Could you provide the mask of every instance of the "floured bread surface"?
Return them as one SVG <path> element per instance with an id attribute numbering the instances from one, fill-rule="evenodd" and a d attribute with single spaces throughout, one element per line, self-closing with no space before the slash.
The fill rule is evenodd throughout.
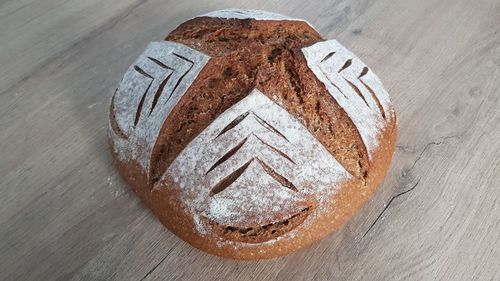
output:
<path id="1" fill-rule="evenodd" d="M 384 128 L 386 121 L 390 121 L 394 116 L 394 111 L 390 102 L 389 97 L 378 77 L 358 58 L 353 54 L 342 46 L 335 39 L 316 43 L 311 46 L 303 48 L 302 51 L 307 61 L 309 67 L 320 81 L 324 84 L 328 91 L 347 114 L 356 126 L 370 157 L 378 145 L 378 136 Z"/>
<path id="2" fill-rule="evenodd" d="M 145 51 L 127 71 L 119 87 L 112 98 L 110 125 L 111 141 L 115 151 L 122 161 L 136 161 L 149 173 L 152 150 L 164 121 L 195 79 L 200 71 L 207 62 L 209 57 L 186 46 L 172 42 L 154 42 L 149 44 Z"/>
<path id="3" fill-rule="evenodd" d="M 361 206 L 385 175 L 394 149 L 395 129 L 395 112 L 380 79 L 358 58 L 334 40 L 324 40 L 307 22 L 264 11 L 230 9 L 208 13 L 187 21 L 169 34 L 165 42 L 152 42 L 126 73 L 112 99 L 110 115 L 110 142 L 121 172 L 134 189 L 169 229 L 196 247 L 215 254 L 237 258 L 263 258 L 282 255 L 311 243 L 337 228 Z"/>
<path id="4" fill-rule="evenodd" d="M 264 20 L 279 20 L 284 21 L 288 20 L 295 21 L 301 21 L 306 23 L 312 27 L 308 22 L 303 19 L 299 19 L 293 18 L 283 15 L 276 13 L 261 10 L 243 9 L 226 9 L 210 12 L 197 17 L 210 17 L 214 18 L 235 19 L 241 19 Z"/>
<path id="5" fill-rule="evenodd" d="M 242 9 L 226 9 L 210 12 L 197 17 L 211 17 L 215 18 L 236 19 L 245 19 L 266 20 L 289 20 L 293 18 L 276 13 L 265 11 L 260 10 Z M 299 18 L 295 20 L 300 20 Z"/>
<path id="6" fill-rule="evenodd" d="M 243 229 L 248 229 L 271 224 L 291 217 L 306 209 L 313 209 L 331 197 L 341 180 L 347 179 L 351 176 L 335 159 L 307 130 L 300 122 L 258 90 L 254 89 L 249 95 L 227 110 L 216 119 L 181 152 L 163 176 L 172 179 L 183 191 L 183 200 L 192 214 L 197 214 L 222 226 Z M 203 228 L 210 227 L 202 224 Z"/>

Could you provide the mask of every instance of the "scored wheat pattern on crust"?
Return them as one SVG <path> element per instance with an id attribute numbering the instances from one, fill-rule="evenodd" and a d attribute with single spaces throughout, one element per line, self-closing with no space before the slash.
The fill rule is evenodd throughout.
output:
<path id="1" fill-rule="evenodd" d="M 172 109 L 184 94 L 208 60 L 209 57 L 184 45 L 172 42 L 152 42 L 128 70 L 112 98 L 111 106 L 110 131 L 112 143 L 119 157 L 126 161 L 135 160 L 143 167 L 149 176 L 151 156 L 159 131 Z"/>
<path id="2" fill-rule="evenodd" d="M 172 179 L 183 191 L 183 200 L 193 214 L 199 214 L 219 224 L 237 227 L 246 227 L 271 223 L 278 221 L 288 214 L 295 214 L 310 206 L 306 199 L 313 195 L 317 198 L 333 193 L 341 180 L 352 177 L 307 129 L 284 109 L 272 101 L 259 90 L 254 89 L 249 95 L 224 112 L 216 119 L 181 152 L 163 175 L 163 180 Z"/>
<path id="3" fill-rule="evenodd" d="M 165 171 L 159 181 L 152 182 L 150 178 L 152 152 L 160 130 L 172 110 L 209 60 L 208 56 L 181 44 L 170 42 L 153 42 L 129 69 L 112 98 L 110 122 L 110 140 L 120 160 L 128 162 L 133 160 L 141 165 L 153 187 L 176 186 L 181 188 L 181 198 L 187 209 L 192 214 L 200 233 L 206 231 L 202 222 L 207 221 L 223 226 L 246 228 L 271 224 L 320 205 L 322 200 L 328 201 L 340 186 L 342 181 L 353 178 L 300 121 L 257 89 L 222 113 L 184 148 Z M 372 72 L 356 57 L 332 39 L 301 49 L 309 67 L 351 119 L 359 132 L 369 156 L 376 147 L 378 135 L 394 114 L 388 95 L 377 76 Z"/>
<path id="4" fill-rule="evenodd" d="M 266 162 L 266 154 L 274 153 L 278 156 L 283 157 L 282 165 L 295 165 L 295 162 L 284 152 L 263 140 L 259 134 L 267 134 L 272 133 L 288 142 L 289 141 L 283 134 L 252 111 L 248 111 L 241 114 L 225 127 L 220 132 L 215 139 L 226 133 L 237 126 L 242 122 L 251 118 L 253 121 L 248 121 L 255 129 L 242 139 L 237 145 L 233 147 L 210 167 L 206 173 L 208 175 L 209 173 L 228 160 L 246 145 L 251 147 L 256 153 L 246 162 L 240 167 L 233 172 L 226 176 L 212 188 L 211 194 L 214 195 L 222 191 L 233 183 L 248 167 L 254 161 L 263 168 L 263 171 L 273 178 L 284 187 L 297 192 L 297 187 L 285 177 L 271 167 Z M 293 166 L 288 168 L 293 170 Z"/>
<path id="5" fill-rule="evenodd" d="M 335 40 L 330 40 L 317 43 L 302 49 L 302 51 L 309 67 L 351 119 L 356 127 L 362 139 L 370 158 L 374 149 L 377 147 L 377 140 L 378 136 L 383 129 L 387 121 L 394 117 L 394 113 L 388 95 L 379 78 L 358 58 Z"/>

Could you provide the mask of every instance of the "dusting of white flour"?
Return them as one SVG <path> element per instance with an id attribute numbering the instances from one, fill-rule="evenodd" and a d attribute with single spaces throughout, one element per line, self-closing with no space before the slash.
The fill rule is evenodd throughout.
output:
<path id="1" fill-rule="evenodd" d="M 253 225 L 262 225 L 285 219 L 287 215 L 297 213 L 307 207 L 305 197 L 328 198 L 335 192 L 339 182 L 352 177 L 338 162 L 308 131 L 300 122 L 258 90 L 254 89 L 249 95 L 223 113 L 215 120 L 183 150 L 170 166 L 164 176 L 175 179 L 176 183 L 183 186 L 183 200 L 192 214 L 200 214 L 218 224 L 244 228 Z M 241 174 L 223 190 L 214 194 L 212 189 L 238 169 L 242 170 Z M 274 178 L 271 173 L 278 174 L 287 181 L 292 188 L 285 186 L 281 181 Z"/>
<path id="2" fill-rule="evenodd" d="M 109 131 L 114 149 L 123 161 L 137 160 L 145 170 L 149 172 L 152 149 L 157 139 L 161 127 L 173 108 L 181 98 L 195 79 L 208 60 L 208 56 L 181 44 L 167 41 L 163 42 L 152 42 L 127 71 L 116 92 L 113 97 L 112 111 L 121 134 L 112 129 Z"/>
<path id="3" fill-rule="evenodd" d="M 306 59 L 308 66 L 316 76 L 325 86 L 328 91 L 345 111 L 353 122 L 361 136 L 370 157 L 377 146 L 377 140 L 379 135 L 385 124 L 386 119 L 392 118 L 394 112 L 390 102 L 389 97 L 380 80 L 362 61 L 335 40 L 329 40 L 316 43 L 308 47 L 303 48 L 302 51 Z M 382 109 L 379 109 L 379 103 Z"/>
<path id="4" fill-rule="evenodd" d="M 301 21 L 306 23 L 310 26 L 314 28 L 310 23 L 305 20 L 301 19 L 293 18 L 283 15 L 276 13 L 260 10 L 230 8 L 232 9 L 227 9 L 215 11 L 203 14 L 196 17 L 209 17 L 231 19 L 244 19 L 267 20 L 276 20 L 297 21 Z"/>
<path id="5" fill-rule="evenodd" d="M 209 225 L 205 225 L 202 217 L 222 225 L 245 228 L 256 225 L 264 225 L 285 219 L 309 207 L 308 198 L 315 198 L 319 204 L 333 195 L 342 181 L 352 177 L 313 135 L 293 116 L 257 89 L 253 89 L 249 95 L 224 112 L 182 150 L 164 174 L 162 180 L 173 179 L 182 190 L 181 197 L 189 212 L 193 215 L 196 231 L 203 235 L 210 232 Z M 124 161 L 136 160 L 149 173 L 151 154 L 161 128 L 170 113 L 211 57 L 181 44 L 170 42 L 153 42 L 128 70 L 113 98 L 112 113 L 115 117 L 117 129 L 110 129 L 111 141 L 120 159 Z M 302 49 L 309 67 L 351 119 L 359 132 L 370 158 L 377 145 L 377 139 L 386 122 L 394 117 L 394 110 L 379 78 L 355 56 L 333 39 L 311 45 Z M 227 9 L 206 14 L 201 16 L 227 18 L 269 20 L 295 20 L 282 15 L 255 10 Z M 221 245 L 234 242 L 228 241 L 218 241 Z M 286 236 L 296 235 L 296 231 L 292 230 Z M 263 243 L 273 243 L 281 237 Z"/>

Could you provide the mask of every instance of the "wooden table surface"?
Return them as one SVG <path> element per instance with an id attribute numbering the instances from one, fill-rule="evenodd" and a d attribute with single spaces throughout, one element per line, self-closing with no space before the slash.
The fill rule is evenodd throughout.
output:
<path id="1" fill-rule="evenodd" d="M 7 280 L 500 280 L 500 0 L 442 0 L 284 1 L 231 1 L 99 0 L 0 0 L 0 279 Z M 340 230 L 308 248 L 283 258 L 252 262 L 227 260 L 197 251 L 166 230 L 121 180 L 112 164 L 106 137 L 109 98 L 127 68 L 150 41 L 160 40 L 181 22 L 198 14 L 227 7 L 255 8 L 269 10 L 308 20 L 327 38 L 334 38 L 358 55 L 381 77 L 392 98 L 398 113 L 399 125 L 398 145 L 389 174 L 372 199 Z"/>

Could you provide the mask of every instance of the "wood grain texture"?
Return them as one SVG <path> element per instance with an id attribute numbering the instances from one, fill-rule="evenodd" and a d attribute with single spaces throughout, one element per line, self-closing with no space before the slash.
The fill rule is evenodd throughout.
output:
<path id="1" fill-rule="evenodd" d="M 5 0 L 0 2 L 0 280 L 500 280 L 500 2 L 496 0 L 469 0 L 257 1 L 204 1 L 116 0 L 110 1 L 42 0 Z M 356 54 L 381 77 L 398 111 L 399 129 L 398 147 L 389 175 L 368 204 L 339 231 L 308 248 L 286 257 L 267 261 L 239 262 L 211 256 L 192 248 L 164 229 L 123 182 L 112 165 L 106 138 L 108 101 L 123 73 L 150 41 L 160 40 L 183 20 L 198 14 L 227 7 L 258 8 L 307 19 L 327 38 L 334 38 Z"/>

